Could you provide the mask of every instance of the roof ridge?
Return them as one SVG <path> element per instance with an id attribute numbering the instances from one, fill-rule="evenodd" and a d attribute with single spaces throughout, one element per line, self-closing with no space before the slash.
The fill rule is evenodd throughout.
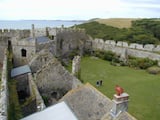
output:
<path id="1" fill-rule="evenodd" d="M 65 97 L 70 95 L 86 87 L 89 88 L 91 88 L 99 94 L 107 99 L 111 102 L 113 101 L 107 97 L 107 96 L 102 93 L 92 85 L 91 84 L 87 82 L 87 83 L 80 86 L 76 88 L 72 89 L 63 96 L 60 100 L 60 101 Z"/>
<path id="2" fill-rule="evenodd" d="M 86 86 L 83 84 L 82 85 L 77 87 L 77 88 L 72 89 L 65 94 L 59 101 L 63 100 L 64 97 L 71 95 L 71 94 L 76 92 L 80 90 Z"/>
<path id="3" fill-rule="evenodd" d="M 86 86 L 93 88 L 97 93 L 98 93 L 109 100 L 111 101 L 109 102 L 113 101 L 101 92 L 95 87 L 89 83 L 87 81 Z"/>
<path id="4" fill-rule="evenodd" d="M 124 112 L 134 120 L 138 120 L 136 118 L 126 111 Z"/>

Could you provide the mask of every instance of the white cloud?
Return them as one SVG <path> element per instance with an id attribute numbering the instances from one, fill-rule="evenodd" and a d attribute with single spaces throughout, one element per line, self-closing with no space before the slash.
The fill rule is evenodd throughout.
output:
<path id="1" fill-rule="evenodd" d="M 139 0 L 128 0 L 128 2 L 125 1 L 127 0 L 0 0 L 0 19 L 88 19 L 96 17 L 101 17 L 105 18 L 110 17 L 136 17 L 136 15 L 139 17 L 138 13 L 145 14 L 149 16 L 150 17 L 153 13 L 154 17 L 159 14 L 155 11 L 150 10 L 154 8 L 159 8 L 159 4 L 157 4 L 156 0 L 150 1 L 152 0 L 141 0 L 140 5 L 138 1 Z M 150 9 L 145 9 L 148 8 Z"/>

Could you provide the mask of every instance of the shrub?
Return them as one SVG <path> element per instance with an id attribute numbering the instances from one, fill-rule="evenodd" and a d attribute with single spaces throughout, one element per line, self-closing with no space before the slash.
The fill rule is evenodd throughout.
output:
<path id="1" fill-rule="evenodd" d="M 117 62 L 119 62 L 119 60 L 118 56 L 114 53 L 110 51 L 101 51 L 97 50 L 96 52 L 95 50 L 93 55 L 102 59 L 105 60 Z"/>
<path id="2" fill-rule="evenodd" d="M 84 52 L 84 56 L 91 56 L 92 52 L 90 49 L 88 49 L 86 50 L 85 48 Z"/>
<path id="3" fill-rule="evenodd" d="M 147 58 L 139 58 L 129 57 L 128 65 L 131 67 L 133 67 L 141 69 L 146 69 L 152 66 L 157 65 L 157 61 L 154 61 Z"/>
<path id="4" fill-rule="evenodd" d="M 96 50 L 97 51 L 94 51 L 93 55 L 96 57 L 100 57 L 98 58 L 104 59 L 104 52 L 102 51 Z"/>
<path id="5" fill-rule="evenodd" d="M 160 67 L 154 66 L 153 67 L 149 67 L 147 70 L 148 73 L 153 74 L 159 74 L 160 72 Z"/>
<path id="6" fill-rule="evenodd" d="M 106 51 L 108 52 L 104 52 L 104 56 L 103 59 L 105 60 L 112 61 L 115 56 L 116 56 L 115 53 L 114 53 L 110 51 Z"/>
<path id="7" fill-rule="evenodd" d="M 141 69 L 146 69 L 152 66 L 157 65 L 157 61 L 151 60 L 148 58 L 138 58 L 129 56 L 128 59 L 128 61 L 126 62 L 124 62 L 119 59 L 121 57 L 119 56 L 118 56 L 114 53 L 110 51 L 104 51 L 96 50 L 98 51 L 94 51 L 93 55 L 96 57 L 98 57 L 104 60 L 112 61 L 111 62 L 111 64 L 114 65 L 126 66 L 128 65 L 130 67 Z"/>
<path id="8" fill-rule="evenodd" d="M 42 99 L 43 99 L 46 106 L 49 106 L 49 97 L 48 97 L 44 95 L 42 95 Z"/>

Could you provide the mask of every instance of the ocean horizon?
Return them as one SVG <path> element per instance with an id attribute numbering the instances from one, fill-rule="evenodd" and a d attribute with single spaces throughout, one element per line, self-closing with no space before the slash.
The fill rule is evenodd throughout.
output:
<path id="1" fill-rule="evenodd" d="M 83 20 L 0 20 L 0 29 L 31 29 L 31 25 L 34 24 L 35 26 L 35 28 L 39 28 L 52 27 L 62 27 L 60 26 L 64 25 L 64 27 L 70 27 L 75 25 L 76 23 L 76 25 L 81 24 L 87 21 Z"/>

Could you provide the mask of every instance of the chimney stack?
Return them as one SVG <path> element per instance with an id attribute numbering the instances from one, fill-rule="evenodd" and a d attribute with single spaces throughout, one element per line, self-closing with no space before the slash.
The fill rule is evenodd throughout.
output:
<path id="1" fill-rule="evenodd" d="M 115 118 L 116 117 L 122 112 L 127 111 L 128 107 L 129 95 L 128 94 L 123 92 L 123 88 L 122 88 L 118 86 L 116 86 L 116 90 L 117 94 L 114 94 L 113 101 L 112 99 L 113 103 L 113 106 L 110 112 L 110 114 L 113 115 L 111 116 Z"/>
<path id="2" fill-rule="evenodd" d="M 34 24 L 32 24 L 32 38 L 35 39 L 35 31 Z"/>
<path id="3" fill-rule="evenodd" d="M 49 37 L 49 30 L 48 29 L 50 28 L 46 27 L 46 36 Z"/>

